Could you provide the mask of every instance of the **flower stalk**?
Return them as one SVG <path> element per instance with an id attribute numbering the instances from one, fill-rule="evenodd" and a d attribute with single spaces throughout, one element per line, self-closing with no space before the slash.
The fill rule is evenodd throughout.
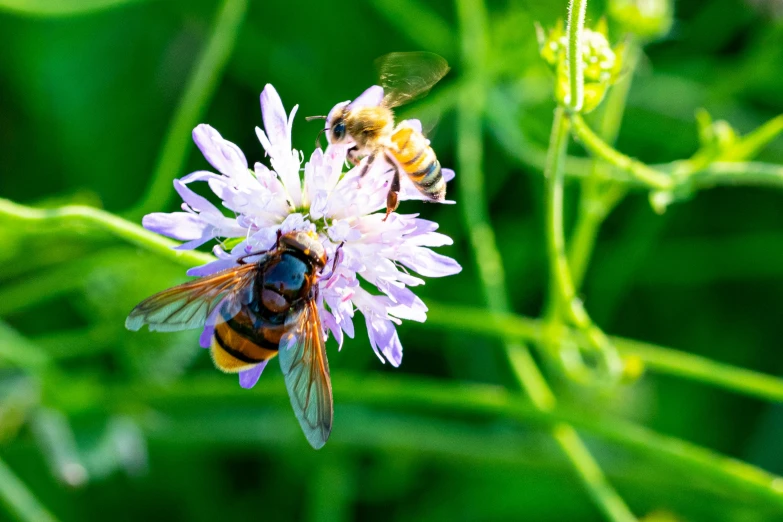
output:
<path id="1" fill-rule="evenodd" d="M 582 110 L 584 98 L 584 64 L 582 60 L 582 42 L 587 4 L 587 0 L 573 0 L 569 2 L 568 13 L 567 32 L 568 40 L 567 53 L 568 73 L 570 92 L 566 101 L 569 108 L 577 113 Z"/>

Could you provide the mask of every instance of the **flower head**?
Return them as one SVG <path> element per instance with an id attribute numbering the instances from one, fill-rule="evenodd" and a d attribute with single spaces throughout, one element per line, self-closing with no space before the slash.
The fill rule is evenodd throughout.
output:
<path id="1" fill-rule="evenodd" d="M 622 69 L 622 53 L 624 47 L 622 43 L 612 48 L 607 39 L 608 28 L 605 19 L 601 19 L 594 29 L 585 28 L 582 34 L 580 58 L 584 65 L 584 101 L 583 112 L 590 112 L 600 104 L 609 87 L 617 80 Z M 541 57 L 551 66 L 556 75 L 555 94 L 558 101 L 565 102 L 570 91 L 567 54 L 568 40 L 562 20 L 559 20 L 555 27 L 548 31 L 544 30 L 540 25 L 536 26 L 537 35 Z"/>
<path id="2" fill-rule="evenodd" d="M 402 357 L 402 347 L 395 327 L 404 319 L 425 321 L 427 307 L 409 288 L 425 283 L 408 269 L 428 278 L 457 274 L 462 268 L 451 258 L 436 253 L 430 248 L 452 244 L 451 238 L 437 232 L 438 224 L 410 215 L 393 213 L 383 221 L 390 176 L 379 171 L 359 179 L 360 167 L 343 172 L 347 151 L 345 146 L 331 144 L 323 151 L 317 148 L 305 163 L 301 152 L 291 148 L 291 129 L 297 106 L 288 115 L 275 89 L 268 84 L 260 96 L 264 127 L 255 131 L 270 160 L 270 168 L 257 162 L 251 171 L 243 152 L 208 125 L 199 125 L 193 132 L 194 140 L 206 159 L 219 172 L 197 171 L 173 182 L 183 201 L 181 212 L 149 214 L 142 220 L 145 228 L 185 242 L 177 249 L 194 249 L 214 239 L 222 241 L 212 249 L 218 260 L 189 270 L 188 275 L 205 276 L 236 265 L 241 257 L 273 248 L 279 234 L 301 229 L 317 234 L 327 254 L 327 274 L 319 282 L 319 310 L 323 324 L 341 347 L 345 335 L 354 336 L 354 315 L 357 310 L 364 316 L 371 346 L 380 359 L 398 367 Z M 204 181 L 233 216 L 229 217 L 219 208 L 190 188 L 191 183 Z M 403 178 L 399 200 L 425 199 L 408 179 Z M 253 387 L 263 368 L 262 364 L 239 374 L 242 387 Z M 215 322 L 208 320 L 201 338 L 201 345 L 208 348 Z M 447 181 L 454 177 L 454 172 L 444 168 L 444 176 Z"/>

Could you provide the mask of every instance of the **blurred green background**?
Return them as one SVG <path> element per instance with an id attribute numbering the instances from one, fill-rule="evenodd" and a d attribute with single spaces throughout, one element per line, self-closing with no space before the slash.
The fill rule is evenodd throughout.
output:
<path id="1" fill-rule="evenodd" d="M 329 344 L 336 408 L 333 437 L 322 451 L 314 452 L 299 432 L 276 364 L 271 364 L 255 390 L 240 390 L 235 378 L 216 372 L 194 333 L 158 334 L 125 331 L 124 316 L 143 297 L 185 280 L 184 267 L 89 228 L 38 227 L 0 220 L 0 457 L 41 505 L 62 521 L 135 520 L 474 520 L 597 521 L 603 517 L 542 427 L 487 415 L 418 407 L 403 400 L 361 400 L 364 377 L 411 387 L 441 383 L 471 393 L 470 383 L 509 385 L 512 380 L 497 340 L 451 328 L 405 323 L 399 330 L 406 356 L 400 369 L 381 364 L 372 353 L 361 323 L 340 354 Z M 223 4 L 215 1 L 31 2 L 0 0 L 0 197 L 33 206 L 92 204 L 140 223 L 137 212 L 194 69 Z M 601 231 L 581 295 L 596 322 L 608 333 L 673 347 L 772 375 L 782 374 L 783 194 L 770 188 L 722 187 L 702 192 L 656 216 L 643 193 L 631 195 L 611 214 Z M 261 124 L 258 97 L 266 82 L 274 84 L 287 108 L 300 103 L 293 145 L 309 154 L 319 125 L 302 120 L 355 96 L 374 82 L 373 59 L 388 52 L 426 49 L 447 57 L 453 70 L 428 98 L 403 112 L 437 123 L 430 137 L 443 165 L 458 171 L 448 196 L 459 203 L 472 195 L 461 190 L 453 109 L 462 72 L 458 15 L 451 1 L 348 0 L 320 2 L 289 0 L 285 2 L 251 1 L 237 34 L 214 36 L 227 54 L 225 69 L 205 73 L 215 88 L 184 111 L 239 145 L 251 162 L 264 159 L 253 129 Z M 775 0 L 682 0 L 675 4 L 675 24 L 667 37 L 647 46 L 632 85 L 617 148 L 644 161 L 657 164 L 689 156 L 699 147 L 694 112 L 700 106 L 745 134 L 783 111 L 783 27 Z M 513 311 L 533 318 L 541 314 L 547 286 L 541 169 L 519 161 L 546 149 L 553 107 L 551 74 L 539 57 L 533 22 L 550 25 L 565 14 L 565 2 L 487 1 L 491 102 L 513 128 L 485 119 L 483 170 L 491 222 L 499 245 Z M 564 402 L 589 416 L 616 415 L 783 475 L 783 407 L 654 371 L 611 391 L 585 391 L 548 372 Z M 594 438 L 586 431 L 588 444 L 612 483 L 637 515 L 673 513 L 682 521 L 783 521 L 783 510 L 661 460 Z M 430 280 L 418 293 L 427 302 L 485 307 L 473 256 L 459 207 L 402 207 L 438 221 L 456 243 L 439 251 L 460 261 L 465 271 L 445 280 Z M 177 208 L 169 180 L 209 166 L 192 146 L 185 163 L 165 175 L 166 209 Z M 7 361 L 43 353 L 57 368 L 38 374 Z M 783 140 L 777 138 L 757 159 L 783 164 Z M 588 25 L 606 11 L 604 2 L 589 2 Z M 190 141 L 188 115 L 185 128 L 170 139 Z M 0 484 L 15 484 L 2 467 Z M 10 507 L 0 519 L 15 519 Z"/>

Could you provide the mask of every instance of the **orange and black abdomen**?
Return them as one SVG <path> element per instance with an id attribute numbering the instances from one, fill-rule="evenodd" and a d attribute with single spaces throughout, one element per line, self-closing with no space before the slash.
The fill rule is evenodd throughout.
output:
<path id="1" fill-rule="evenodd" d="M 395 132 L 391 138 L 397 149 L 390 151 L 396 161 L 422 194 L 435 201 L 445 200 L 446 184 L 443 178 L 440 164 L 435 154 L 424 135 L 409 127 L 402 127 Z"/>
<path id="2" fill-rule="evenodd" d="M 234 373 L 248 369 L 277 355 L 280 339 L 286 331 L 286 322 L 290 315 L 302 311 L 302 303 L 309 295 L 315 280 L 315 272 L 314 263 L 308 253 L 286 251 L 270 258 L 259 265 L 251 302 L 242 306 L 239 312 L 234 316 L 224 315 L 224 321 L 215 327 L 211 348 L 214 363 L 221 370 Z"/>
<path id="3" fill-rule="evenodd" d="M 218 324 L 215 328 L 211 349 L 212 356 L 216 366 L 223 371 L 232 373 L 248 369 L 277 355 L 280 338 L 285 331 L 283 321 L 274 321 L 264 320 L 245 305 L 237 315 L 225 322 Z"/>

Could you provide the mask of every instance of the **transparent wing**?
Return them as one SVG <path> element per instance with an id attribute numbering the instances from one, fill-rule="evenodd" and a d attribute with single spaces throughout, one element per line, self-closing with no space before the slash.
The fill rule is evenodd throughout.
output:
<path id="1" fill-rule="evenodd" d="M 391 108 L 405 104 L 422 97 L 426 95 L 435 83 L 439 81 L 450 69 L 445 59 L 436 54 L 427 52 L 398 52 L 385 55 L 377 59 L 375 63 L 379 71 L 380 82 L 384 90 L 384 105 Z"/>
<path id="2" fill-rule="evenodd" d="M 308 441 L 316 449 L 321 448 L 326 442 L 331 432 L 333 416 L 332 390 L 322 328 L 315 301 L 311 300 L 305 303 L 301 311 L 290 316 L 287 322 L 290 326 L 287 332 L 281 339 L 278 352 L 283 373 L 293 409 Z"/>
<path id="3" fill-rule="evenodd" d="M 126 320 L 126 327 L 130 330 L 137 331 L 146 323 L 151 331 L 178 331 L 203 326 L 209 316 L 223 303 L 222 313 L 233 316 L 238 312 L 242 304 L 248 302 L 252 288 L 257 264 L 253 263 L 230 268 L 163 291 L 144 300 L 133 309 Z"/>

